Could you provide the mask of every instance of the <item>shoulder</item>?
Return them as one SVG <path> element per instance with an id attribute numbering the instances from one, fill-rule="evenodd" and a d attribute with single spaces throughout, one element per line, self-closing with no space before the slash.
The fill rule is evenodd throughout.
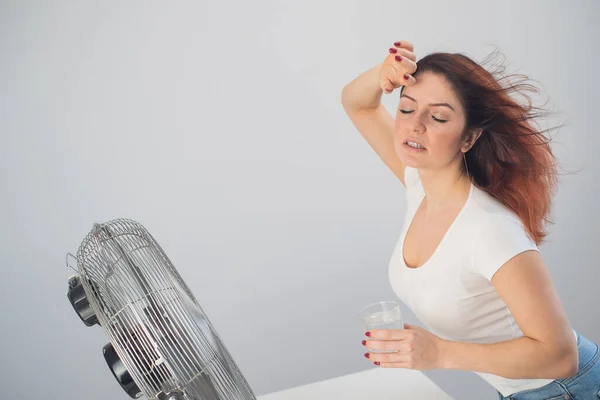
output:
<path id="1" fill-rule="evenodd" d="M 529 235 L 523 223 L 516 213 L 509 209 L 490 195 L 482 191 L 485 195 L 478 192 L 478 200 L 475 205 L 477 225 L 475 229 L 472 244 L 470 265 L 472 270 L 490 280 L 494 273 L 503 265 L 513 257 L 525 251 L 538 249 L 536 244 Z"/>
<path id="2" fill-rule="evenodd" d="M 501 238 L 509 235 L 521 237 L 524 235 L 528 237 L 527 232 L 522 220 L 516 213 L 490 194 L 480 188 L 475 188 L 472 201 L 472 212 L 477 221 L 477 239 L 479 243 L 483 245 L 482 240 L 493 238 Z"/>
<path id="3" fill-rule="evenodd" d="M 472 201 L 473 207 L 479 215 L 481 221 L 488 219 L 503 219 L 503 217 L 520 220 L 517 214 L 492 195 L 486 191 L 475 186 Z"/>
<path id="4" fill-rule="evenodd" d="M 500 201 L 486 191 L 475 186 L 473 192 L 469 207 L 469 220 L 471 225 L 474 229 L 476 236 L 483 233 L 490 233 L 494 231 L 500 231 L 511 228 L 526 231 L 523 222 L 517 213 L 505 205 Z"/>

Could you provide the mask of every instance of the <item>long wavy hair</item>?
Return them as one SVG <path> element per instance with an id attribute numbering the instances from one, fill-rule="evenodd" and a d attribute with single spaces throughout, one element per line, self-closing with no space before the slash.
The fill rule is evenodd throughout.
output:
<path id="1" fill-rule="evenodd" d="M 551 114 L 542 108 L 534 106 L 530 94 L 540 92 L 527 76 L 519 74 L 504 75 L 505 66 L 497 62 L 493 71 L 484 67 L 487 61 L 494 61 L 499 53 L 494 51 L 481 65 L 464 55 L 456 53 L 434 53 L 426 56 L 418 61 L 415 77 L 427 71 L 444 76 L 454 90 L 466 113 L 466 122 L 463 139 L 474 129 L 482 129 L 481 135 L 465 155 L 466 167 L 474 185 L 486 191 L 518 215 L 532 240 L 540 244 L 546 235 L 545 223 L 552 223 L 549 218 L 552 198 L 557 185 L 557 161 L 550 147 L 551 138 L 545 135 L 550 129 L 542 130 L 538 127 L 537 119 Z"/>

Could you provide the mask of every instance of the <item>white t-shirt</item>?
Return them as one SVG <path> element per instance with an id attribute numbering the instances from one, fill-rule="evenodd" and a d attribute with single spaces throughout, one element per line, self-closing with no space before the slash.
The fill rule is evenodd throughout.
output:
<path id="1" fill-rule="evenodd" d="M 405 170 L 405 182 L 407 197 L 407 207 L 404 226 L 389 263 L 389 276 L 392 288 L 401 301 L 412 310 L 429 331 L 442 338 L 455 341 L 478 343 L 494 343 L 524 336 L 508 308 L 491 283 L 491 278 L 502 265 L 518 254 L 530 250 L 538 251 L 536 244 L 529 238 L 519 217 L 511 210 L 488 193 L 472 185 L 468 199 L 429 260 L 417 268 L 410 268 L 405 265 L 403 254 L 404 239 L 414 215 L 425 195 L 417 170 L 407 166 Z M 554 379 L 511 379 L 492 374 L 476 372 L 505 396 L 524 390 L 542 387 Z"/>

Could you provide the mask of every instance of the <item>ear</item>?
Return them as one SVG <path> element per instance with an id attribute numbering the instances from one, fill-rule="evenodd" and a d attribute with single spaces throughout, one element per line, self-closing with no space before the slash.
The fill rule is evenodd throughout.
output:
<path id="1" fill-rule="evenodd" d="M 473 129 L 467 134 L 463 144 L 461 147 L 461 152 L 465 153 L 470 150 L 477 140 L 481 134 L 483 129 L 479 128 L 475 128 L 477 129 Z"/>

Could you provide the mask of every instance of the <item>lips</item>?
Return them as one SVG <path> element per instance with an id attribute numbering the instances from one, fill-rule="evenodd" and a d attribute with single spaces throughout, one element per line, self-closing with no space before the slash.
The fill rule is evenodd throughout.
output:
<path id="1" fill-rule="evenodd" d="M 407 144 L 409 142 L 415 143 L 421 146 L 425 149 L 426 149 L 426 148 L 423 143 L 417 140 L 413 139 L 408 139 L 404 141 L 403 144 Z"/>

